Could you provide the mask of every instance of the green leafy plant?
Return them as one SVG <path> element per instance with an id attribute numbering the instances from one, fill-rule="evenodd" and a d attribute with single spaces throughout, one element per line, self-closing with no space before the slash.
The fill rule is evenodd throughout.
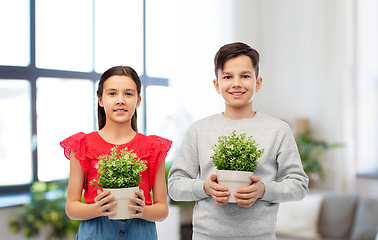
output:
<path id="1" fill-rule="evenodd" d="M 245 133 L 237 135 L 235 130 L 228 136 L 219 136 L 218 143 L 213 146 L 214 153 L 211 157 L 213 160 L 214 167 L 215 165 L 218 170 L 228 170 L 241 171 L 254 172 L 258 164 L 257 159 L 261 157 L 264 153 L 264 149 L 258 150 L 257 147 L 258 145 L 252 137 L 252 136 L 247 137 Z"/>
<path id="2" fill-rule="evenodd" d="M 136 187 L 140 184 L 141 178 L 141 172 L 147 169 L 146 162 L 138 158 L 138 157 L 132 150 L 127 152 L 127 148 L 119 151 L 118 146 L 114 146 L 116 147 L 111 148 L 111 154 L 109 155 L 104 154 L 99 157 L 99 161 L 95 165 L 95 167 L 98 171 L 97 179 L 91 181 L 91 184 L 96 186 L 100 188 L 123 188 Z"/>
<path id="3" fill-rule="evenodd" d="M 17 208 L 16 214 L 11 217 L 9 221 L 10 230 L 15 233 L 20 232 L 26 237 L 31 238 L 39 235 L 39 230 L 43 227 L 47 227 L 49 230 L 47 239 L 64 239 L 73 238 L 76 234 L 81 221 L 69 219 L 65 213 L 67 183 L 67 179 L 62 181 L 48 183 L 42 182 L 36 182 L 32 185 L 30 202 Z"/>
<path id="4" fill-rule="evenodd" d="M 312 138 L 311 134 L 311 130 L 307 130 L 302 133 L 295 136 L 295 138 L 298 148 L 304 170 L 311 180 L 319 183 L 323 183 L 326 175 L 325 170 L 318 158 L 322 153 L 328 150 L 339 147 L 343 147 L 345 145 L 341 143 L 328 143 L 324 141 Z"/>

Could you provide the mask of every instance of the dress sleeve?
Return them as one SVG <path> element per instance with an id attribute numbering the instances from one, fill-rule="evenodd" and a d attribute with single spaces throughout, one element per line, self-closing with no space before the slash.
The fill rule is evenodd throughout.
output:
<path id="1" fill-rule="evenodd" d="M 80 132 L 71 136 L 60 142 L 60 144 L 63 148 L 64 150 L 64 154 L 67 159 L 70 159 L 71 151 L 75 152 L 75 158 L 79 160 L 80 164 L 85 172 L 87 172 L 89 168 L 89 162 L 87 158 L 88 145 L 87 136 L 84 132 Z"/>
<path id="2" fill-rule="evenodd" d="M 166 158 L 167 154 L 171 147 L 172 141 L 169 140 L 155 135 L 149 135 L 148 138 L 150 150 L 150 161 L 148 161 L 148 166 L 149 184 L 151 189 L 154 185 L 155 181 L 155 176 L 157 172 L 161 162 Z"/>

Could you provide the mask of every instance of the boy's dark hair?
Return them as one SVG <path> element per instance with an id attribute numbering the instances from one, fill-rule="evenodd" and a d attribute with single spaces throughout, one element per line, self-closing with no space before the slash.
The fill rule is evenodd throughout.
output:
<path id="1" fill-rule="evenodd" d="M 141 93 L 141 81 L 138 75 L 134 69 L 130 67 L 126 66 L 116 66 L 109 69 L 103 73 L 101 77 L 98 85 L 97 96 L 101 97 L 103 93 L 103 86 L 105 81 L 110 77 L 115 75 L 122 76 L 126 76 L 131 78 L 135 83 L 137 87 L 138 98 L 139 97 Z M 105 126 L 106 122 L 106 115 L 103 107 L 101 107 L 98 103 L 98 122 L 99 130 L 100 130 Z M 135 110 L 131 120 L 131 125 L 132 129 L 136 132 L 138 132 L 137 123 L 137 111 Z"/>
<path id="2" fill-rule="evenodd" d="M 216 54 L 214 59 L 215 71 L 216 78 L 218 79 L 218 69 L 223 70 L 224 65 L 227 60 L 237 57 L 241 55 L 245 55 L 251 58 L 253 66 L 255 70 L 256 78 L 258 78 L 259 72 L 259 59 L 260 61 L 259 53 L 248 45 L 244 43 L 238 42 L 233 43 L 227 44 L 221 47 Z"/>

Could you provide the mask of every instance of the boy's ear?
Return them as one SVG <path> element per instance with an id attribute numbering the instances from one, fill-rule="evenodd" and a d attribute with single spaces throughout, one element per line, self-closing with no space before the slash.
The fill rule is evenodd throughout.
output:
<path id="1" fill-rule="evenodd" d="M 219 83 L 217 79 L 214 79 L 213 82 L 215 89 L 216 90 L 219 95 L 220 93 Z"/>
<path id="2" fill-rule="evenodd" d="M 258 77 L 256 81 L 256 85 L 255 92 L 258 92 L 260 89 L 261 88 L 263 79 L 260 77 Z"/>

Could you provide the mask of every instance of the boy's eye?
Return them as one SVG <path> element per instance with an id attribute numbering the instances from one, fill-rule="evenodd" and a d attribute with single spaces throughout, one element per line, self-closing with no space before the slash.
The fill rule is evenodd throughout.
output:
<path id="1" fill-rule="evenodd" d="M 247 75 L 243 75 L 242 78 L 249 78 L 251 76 Z"/>
<path id="2" fill-rule="evenodd" d="M 231 76 L 224 76 L 224 79 L 231 79 Z"/>
<path id="3" fill-rule="evenodd" d="M 133 93 L 131 92 L 127 92 L 126 95 L 129 96 L 133 96 Z"/>

